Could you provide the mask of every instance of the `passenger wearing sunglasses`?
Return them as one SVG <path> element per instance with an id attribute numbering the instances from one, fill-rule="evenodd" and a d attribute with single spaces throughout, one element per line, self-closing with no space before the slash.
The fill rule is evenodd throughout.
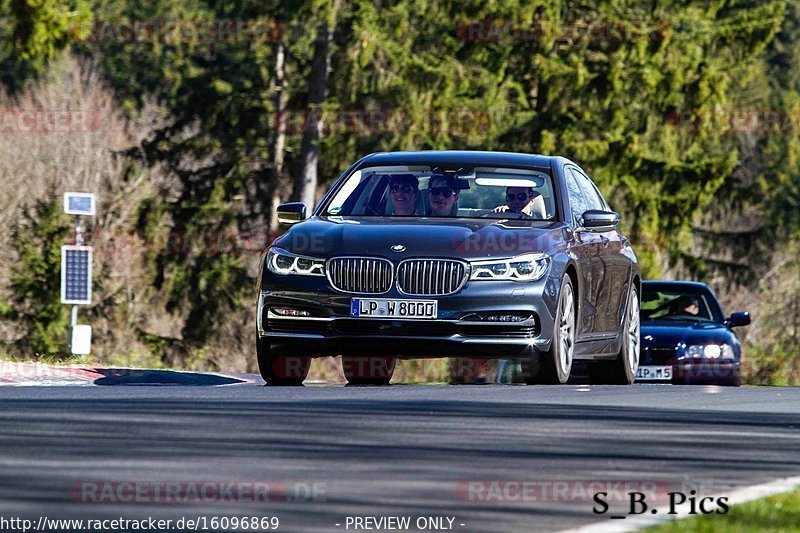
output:
<path id="1" fill-rule="evenodd" d="M 393 208 L 392 215 L 403 216 L 410 216 L 418 214 L 416 211 L 416 202 L 419 194 L 418 187 L 418 178 L 412 174 L 399 174 L 391 176 L 389 183 L 390 200 Z"/>
<path id="2" fill-rule="evenodd" d="M 505 212 L 516 213 L 522 213 L 530 217 L 533 217 L 533 206 L 534 202 L 539 195 L 532 187 L 508 187 L 506 191 L 506 204 L 494 208 L 492 212 L 499 213 Z"/>
<path id="3" fill-rule="evenodd" d="M 450 216 L 457 207 L 458 197 L 458 190 L 455 178 L 444 175 L 433 175 L 429 181 L 428 197 L 431 211 L 430 216 Z"/>

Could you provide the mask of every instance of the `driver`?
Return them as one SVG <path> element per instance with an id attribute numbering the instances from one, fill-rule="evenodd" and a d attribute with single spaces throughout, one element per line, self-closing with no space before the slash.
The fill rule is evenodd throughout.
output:
<path id="1" fill-rule="evenodd" d="M 694 316 L 698 316 L 700 312 L 700 307 L 698 297 L 687 295 L 681 295 L 671 306 L 671 314 L 686 314 Z"/>
<path id="2" fill-rule="evenodd" d="M 507 203 L 499 206 L 493 209 L 493 213 L 501 213 L 505 212 L 516 213 L 522 213 L 531 217 L 533 216 L 533 206 L 534 202 L 539 195 L 532 187 L 508 187 L 506 191 L 506 197 Z"/>
<path id="3" fill-rule="evenodd" d="M 682 311 L 683 312 L 694 316 L 698 315 L 700 311 L 699 302 L 697 298 L 693 297 L 689 297 L 686 302 Z"/>
<path id="4" fill-rule="evenodd" d="M 455 207 L 457 210 L 458 194 L 458 189 L 455 177 L 441 174 L 435 174 L 431 176 L 429 183 L 429 200 L 431 216 L 450 216 Z"/>

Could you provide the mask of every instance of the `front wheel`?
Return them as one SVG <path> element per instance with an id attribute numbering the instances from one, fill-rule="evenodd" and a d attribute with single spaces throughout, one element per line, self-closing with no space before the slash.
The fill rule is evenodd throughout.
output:
<path id="1" fill-rule="evenodd" d="M 527 380 L 529 384 L 563 384 L 568 381 L 572 368 L 575 344 L 576 330 L 576 299 L 571 279 L 567 275 L 562 280 L 554 323 L 554 328 L 550 350 L 546 353 L 540 354 L 538 363 L 530 366 L 538 367 L 538 371 L 532 371 Z"/>
<path id="2" fill-rule="evenodd" d="M 311 360 L 307 357 L 281 356 L 275 356 L 269 346 L 269 342 L 265 339 L 257 337 L 257 355 L 259 370 L 262 377 L 267 384 L 273 386 L 301 386 L 306 378 L 309 370 Z"/>
<path id="3" fill-rule="evenodd" d="M 395 357 L 373 356 L 348 356 L 346 355 L 342 357 L 342 369 L 349 385 L 389 385 L 396 363 Z"/>
<path id="4" fill-rule="evenodd" d="M 627 309 L 622 330 L 623 339 L 619 354 L 614 360 L 597 362 L 589 364 L 589 374 L 592 384 L 630 384 L 634 382 L 639 363 L 640 351 L 640 325 L 638 292 L 633 284 L 629 293 Z"/>

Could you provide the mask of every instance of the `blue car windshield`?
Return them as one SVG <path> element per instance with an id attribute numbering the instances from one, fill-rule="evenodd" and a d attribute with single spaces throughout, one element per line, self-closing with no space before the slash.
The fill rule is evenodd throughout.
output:
<path id="1" fill-rule="evenodd" d="M 324 214 L 334 216 L 355 216 L 362 217 L 379 216 L 476 218 L 555 220 L 556 204 L 551 176 L 543 170 L 513 169 L 478 167 L 468 170 L 444 171 L 426 166 L 387 166 L 364 168 L 356 171 L 342 182 L 322 210 Z"/>
<path id="2" fill-rule="evenodd" d="M 640 315 L 642 320 L 696 321 L 707 322 L 718 322 L 722 320 L 718 304 L 703 292 L 693 291 L 667 290 L 655 290 L 651 288 L 643 287 Z"/>

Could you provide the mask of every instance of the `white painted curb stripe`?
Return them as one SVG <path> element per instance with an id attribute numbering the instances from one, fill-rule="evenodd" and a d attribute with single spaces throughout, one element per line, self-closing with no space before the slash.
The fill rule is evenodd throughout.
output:
<path id="1" fill-rule="evenodd" d="M 666 522 L 699 516 L 689 514 L 688 506 L 682 505 L 687 510 L 680 510 L 674 515 L 669 514 L 669 506 L 657 507 L 657 514 L 635 515 L 627 518 L 623 521 L 610 519 L 574 529 L 564 530 L 559 533 L 620 533 L 636 531 L 644 528 L 661 524 Z M 718 494 L 708 494 L 708 496 L 728 496 L 728 505 L 733 506 L 774 495 L 791 491 L 800 486 L 800 476 L 774 480 L 763 484 L 745 487 L 730 492 Z"/>

